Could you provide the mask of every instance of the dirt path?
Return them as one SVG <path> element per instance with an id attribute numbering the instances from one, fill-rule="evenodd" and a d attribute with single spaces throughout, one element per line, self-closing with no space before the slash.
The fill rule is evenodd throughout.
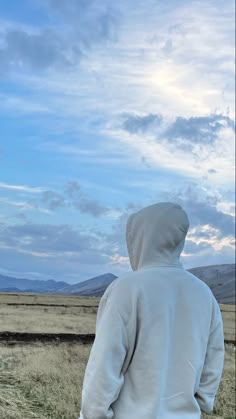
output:
<path id="1" fill-rule="evenodd" d="M 69 308 L 74 307 L 91 308 L 98 308 L 98 305 L 76 305 L 60 304 L 42 303 L 24 303 L 6 302 L 1 302 L 0 305 L 15 306 L 32 306 L 37 307 L 35 306 L 50 307 L 58 307 Z"/>
<path id="2" fill-rule="evenodd" d="M 91 344 L 95 338 L 95 334 L 85 334 L 63 333 L 38 333 L 16 332 L 10 332 L 6 331 L 4 332 L 0 332 L 0 343 L 14 345 L 22 343 L 23 344 L 40 342 L 41 343 L 54 343 L 56 344 L 64 342 L 76 342 L 84 344 Z"/>
<path id="3" fill-rule="evenodd" d="M 86 334 L 64 333 L 38 333 L 16 332 L 12 332 L 7 331 L 3 332 L 0 332 L 0 343 L 11 345 L 33 343 L 38 343 L 36 342 L 45 343 L 53 343 L 57 344 L 65 342 L 88 344 L 92 344 L 95 338 L 95 334 Z M 226 338 L 224 343 L 230 343 L 235 345 L 236 344 L 235 340 Z"/>

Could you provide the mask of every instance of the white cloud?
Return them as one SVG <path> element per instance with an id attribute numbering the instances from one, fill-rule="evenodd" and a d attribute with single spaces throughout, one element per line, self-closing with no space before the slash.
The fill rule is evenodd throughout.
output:
<path id="1" fill-rule="evenodd" d="M 15 185 L 2 182 L 0 182 L 0 189 L 12 190 L 17 191 L 29 193 L 36 194 L 42 193 L 45 189 L 46 188 L 40 187 L 32 187 L 24 185 Z"/>
<path id="2" fill-rule="evenodd" d="M 119 197 L 120 207 L 124 208 L 128 199 L 148 204 L 153 197 L 160 199 L 168 184 L 174 199 L 182 201 L 188 210 L 194 226 L 199 225 L 201 235 L 194 234 L 185 257 L 193 264 L 232 258 L 231 234 L 233 209 L 233 197 L 226 191 L 233 190 L 234 136 L 228 126 L 224 126 L 208 145 L 193 141 L 188 151 L 175 142 L 167 141 L 163 133 L 166 126 L 178 118 L 206 118 L 212 114 L 234 118 L 234 22 L 232 1 L 165 2 L 133 0 L 121 1 L 114 6 L 108 2 L 48 0 L 42 2 L 52 19 L 41 26 L 4 22 L 0 30 L 1 69 L 6 81 L 6 91 L 1 96 L 1 110 L 11 116 L 21 115 L 19 124 L 27 127 L 30 119 L 34 132 L 33 152 L 58 153 L 60 162 L 80 176 L 80 163 L 87 168 L 85 183 L 90 184 L 91 195 L 84 195 L 83 207 L 78 203 L 80 211 L 106 214 L 106 221 L 98 224 L 104 232 L 97 233 L 98 246 L 91 253 L 83 248 L 79 258 L 71 243 L 81 237 L 68 230 L 40 227 L 40 231 L 32 228 L 33 242 L 29 243 L 29 226 L 24 233 L 16 229 L 9 232 L 12 239 L 18 234 L 19 241 L 13 245 L 8 243 L 1 257 L 1 262 L 10 268 L 13 260 L 23 273 L 29 262 L 29 270 L 67 275 L 74 278 L 80 269 L 86 279 L 91 273 L 98 274 L 114 268 L 121 271 L 127 268 L 127 257 L 123 232 L 127 213 L 110 204 L 108 212 L 107 196 Z M 164 115 L 164 129 L 154 132 L 158 121 L 154 118 L 152 131 L 126 132 L 121 128 L 119 116 L 124 113 L 138 115 Z M 22 184 L 17 185 L 1 182 L 0 188 L 10 194 L 30 194 L 36 200 L 52 187 L 35 187 Z M 26 210 L 42 208 L 24 199 L 11 198 L 1 202 Z M 65 204 L 59 195 L 47 195 L 48 204 L 55 208 Z M 61 180 L 61 170 L 54 159 L 53 186 Z M 60 236 L 69 241 L 66 247 L 60 250 Z M 184 190 L 183 183 L 196 182 L 193 186 Z M 49 253 L 53 263 L 43 264 Z M 108 168 L 113 176 L 104 175 L 103 168 Z M 63 217 L 71 217 L 67 206 Z M 196 185 L 205 186 L 206 190 L 200 192 Z M 55 255 L 59 256 L 59 266 L 55 266 Z M 83 222 L 88 222 L 87 218 L 79 213 Z M 46 242 L 41 235 L 42 231 L 47 236 Z M 114 230 L 108 231 L 114 221 Z M 45 252 L 45 245 L 52 246 Z M 24 115 L 34 116 L 28 120 Z M 102 199 L 96 200 L 100 192 Z M 54 244 L 51 236 L 55 236 Z"/>
<path id="3" fill-rule="evenodd" d="M 51 211 L 45 208 L 40 207 L 34 203 L 31 203 L 27 201 L 17 201 L 11 200 L 5 197 L 0 198 L 0 202 L 8 206 L 8 205 L 16 208 L 20 210 L 21 211 L 33 211 L 40 212 L 46 214 L 51 214 Z M 22 213 L 21 216 L 24 220 L 25 216 L 24 213 L 23 215 Z M 15 214 L 18 215 L 19 217 L 19 214 Z"/>

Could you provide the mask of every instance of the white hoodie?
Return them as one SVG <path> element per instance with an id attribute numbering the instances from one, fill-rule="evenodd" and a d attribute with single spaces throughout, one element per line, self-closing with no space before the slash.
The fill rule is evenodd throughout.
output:
<path id="1" fill-rule="evenodd" d="M 117 279 L 108 287 L 100 302 L 97 317 L 96 336 L 86 369 L 83 386 L 80 419 L 200 419 L 202 411 L 209 413 L 213 410 L 214 399 L 221 379 L 224 356 L 224 340 L 221 314 L 217 303 L 210 289 L 200 280 L 183 269 L 179 260 L 189 225 L 187 215 L 178 204 L 160 203 L 145 208 L 129 217 L 127 225 L 127 246 L 133 272 Z"/>

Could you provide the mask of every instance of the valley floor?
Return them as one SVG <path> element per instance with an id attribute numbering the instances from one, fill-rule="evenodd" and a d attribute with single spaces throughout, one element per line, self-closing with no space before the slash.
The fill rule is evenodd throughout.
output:
<path id="1" fill-rule="evenodd" d="M 97 309 L 100 299 L 95 297 L 87 297 L 43 294 L 22 294 L 0 293 L 0 332 L 8 331 L 9 332 L 54 333 L 62 333 L 91 334 L 95 333 L 95 328 Z M 235 305 L 220 304 L 224 326 L 224 334 L 227 341 L 235 341 Z"/>

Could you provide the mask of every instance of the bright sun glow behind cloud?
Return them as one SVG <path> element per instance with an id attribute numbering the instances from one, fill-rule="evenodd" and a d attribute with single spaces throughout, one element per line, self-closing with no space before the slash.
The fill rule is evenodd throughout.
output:
<path id="1" fill-rule="evenodd" d="M 125 240 L 125 223 L 130 212 L 152 203 L 167 200 L 179 202 L 189 214 L 191 227 L 182 260 L 188 267 L 233 261 L 234 201 L 235 128 L 234 123 L 235 102 L 234 59 L 234 1 L 169 1 L 165 2 L 130 0 L 112 3 L 108 0 L 89 2 L 47 0 L 31 2 L 22 0 L 20 8 L 0 0 L 1 14 L 0 45 L 0 115 L 1 125 L 0 160 L 1 167 L 0 200 L 2 210 L 0 216 L 0 271 L 32 277 L 32 272 L 41 277 L 51 277 L 75 282 L 110 271 L 118 275 L 129 268 Z"/>

